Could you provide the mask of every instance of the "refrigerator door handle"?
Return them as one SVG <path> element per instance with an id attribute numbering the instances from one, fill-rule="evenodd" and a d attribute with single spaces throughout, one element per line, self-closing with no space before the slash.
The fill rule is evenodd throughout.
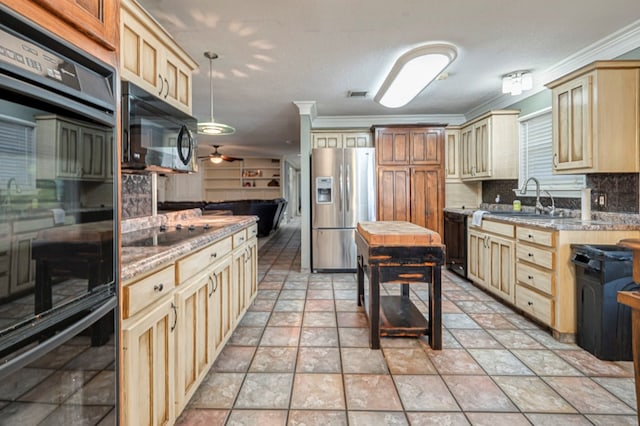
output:
<path id="1" fill-rule="evenodd" d="M 345 197 L 346 203 L 346 210 L 350 212 L 351 196 L 351 184 L 350 186 L 351 178 L 351 171 L 350 164 L 346 164 L 346 193 Z"/>
<path id="2" fill-rule="evenodd" d="M 343 184 L 343 168 L 342 163 L 339 167 L 339 192 L 338 196 L 339 206 L 339 211 L 343 210 L 342 206 L 343 200 L 344 191 Z"/>

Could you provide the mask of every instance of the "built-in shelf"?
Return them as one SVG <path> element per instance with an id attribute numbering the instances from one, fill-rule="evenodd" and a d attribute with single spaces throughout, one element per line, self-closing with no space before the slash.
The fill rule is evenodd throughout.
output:
<path id="1" fill-rule="evenodd" d="M 281 194 L 281 171 L 279 159 L 265 158 L 246 158 L 242 161 L 226 162 L 218 164 L 203 161 L 203 188 L 207 200 L 218 200 L 222 199 L 229 200 L 250 198 L 251 199 L 266 199 L 279 198 Z"/>

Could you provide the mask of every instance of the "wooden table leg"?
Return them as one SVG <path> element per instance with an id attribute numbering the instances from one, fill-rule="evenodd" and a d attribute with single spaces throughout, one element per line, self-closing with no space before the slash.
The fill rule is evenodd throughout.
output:
<path id="1" fill-rule="evenodd" d="M 360 254 L 357 258 L 357 305 L 362 306 L 364 298 L 364 267 L 363 262 L 364 262 L 363 258 Z"/>
<path id="2" fill-rule="evenodd" d="M 401 295 L 404 297 L 409 297 L 410 293 L 410 291 L 409 284 L 401 284 Z"/>
<path id="3" fill-rule="evenodd" d="M 369 285 L 370 289 L 369 294 L 369 309 L 370 331 L 370 349 L 380 349 L 380 298 L 379 275 L 379 266 L 372 266 L 370 269 Z"/>
<path id="4" fill-rule="evenodd" d="M 437 265 L 435 266 L 431 266 L 432 277 L 432 281 L 430 285 L 430 300 L 429 317 L 430 339 L 430 344 L 433 350 L 442 350 L 442 317 L 441 294 L 441 267 Z"/>

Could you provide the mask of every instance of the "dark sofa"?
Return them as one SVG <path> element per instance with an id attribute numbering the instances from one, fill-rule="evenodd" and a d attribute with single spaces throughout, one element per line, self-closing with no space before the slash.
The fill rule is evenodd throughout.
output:
<path id="1" fill-rule="evenodd" d="M 158 203 L 158 211 L 172 211 L 199 208 L 206 214 L 207 211 L 219 210 L 230 211 L 235 215 L 253 215 L 258 216 L 258 237 L 263 237 L 278 229 L 279 225 L 287 206 L 287 201 L 283 197 L 278 199 L 258 200 L 240 200 L 211 202 L 203 201 L 183 201 L 177 202 L 167 201 Z"/>

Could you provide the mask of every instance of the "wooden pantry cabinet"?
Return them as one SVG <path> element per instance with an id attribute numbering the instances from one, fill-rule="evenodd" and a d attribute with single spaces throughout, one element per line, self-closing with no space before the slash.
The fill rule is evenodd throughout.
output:
<path id="1" fill-rule="evenodd" d="M 257 227 L 255 223 L 194 252 L 141 278 L 124 283 L 122 292 L 123 382 L 121 386 L 123 392 L 122 425 L 154 425 L 173 424 L 208 372 L 243 315 L 257 294 Z"/>
<path id="2" fill-rule="evenodd" d="M 553 172 L 558 174 L 567 173 L 619 173 L 640 171 L 640 133 L 638 129 L 640 125 L 640 61 L 597 61 L 547 84 L 552 91 L 553 149 Z"/>
<path id="3" fill-rule="evenodd" d="M 460 176 L 464 181 L 500 179 L 516 179 L 518 175 L 518 132 L 517 121 L 519 110 L 493 110 L 466 123 L 461 127 L 459 136 Z"/>
<path id="4" fill-rule="evenodd" d="M 199 66 L 177 43 L 169 33 L 165 30 L 135 0 L 121 0 L 120 35 L 121 46 L 120 51 L 120 69 L 122 79 L 132 82 L 188 114 L 192 112 L 192 72 Z"/>
<path id="5" fill-rule="evenodd" d="M 444 127 L 437 125 L 432 126 L 374 126 L 374 141 L 376 150 L 377 174 L 377 219 L 387 221 L 408 221 L 435 231 L 442 235 L 443 231 L 444 185 Z"/>

